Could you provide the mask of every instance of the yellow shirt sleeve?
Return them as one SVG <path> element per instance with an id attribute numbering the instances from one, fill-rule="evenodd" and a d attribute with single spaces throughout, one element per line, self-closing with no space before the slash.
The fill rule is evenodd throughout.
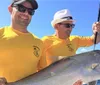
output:
<path id="1" fill-rule="evenodd" d="M 83 47 L 87 47 L 93 45 L 93 43 L 91 37 L 87 36 L 88 37 L 78 36 L 73 36 L 77 38 L 74 38 L 77 40 L 75 41 L 78 47 L 76 48 Z"/>

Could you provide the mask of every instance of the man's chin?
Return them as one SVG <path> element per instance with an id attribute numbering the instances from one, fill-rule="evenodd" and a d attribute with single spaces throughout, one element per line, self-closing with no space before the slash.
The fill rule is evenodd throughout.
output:
<path id="1" fill-rule="evenodd" d="M 66 35 L 69 37 L 70 37 L 70 34 Z"/>
<path id="2" fill-rule="evenodd" d="M 70 35 L 67 36 L 70 37 Z"/>

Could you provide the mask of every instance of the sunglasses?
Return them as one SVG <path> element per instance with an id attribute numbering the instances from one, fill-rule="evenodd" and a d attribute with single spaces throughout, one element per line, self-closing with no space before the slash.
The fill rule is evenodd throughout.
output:
<path id="1" fill-rule="evenodd" d="M 75 24 L 64 23 L 60 23 L 58 24 L 63 25 L 67 28 L 74 28 L 75 26 Z"/>
<path id="2" fill-rule="evenodd" d="M 16 9 L 20 12 L 25 13 L 27 9 L 28 14 L 32 16 L 33 14 L 34 16 L 35 11 L 33 9 L 29 8 L 26 7 L 20 4 L 16 5 L 12 5 L 12 7 L 16 7 Z"/>

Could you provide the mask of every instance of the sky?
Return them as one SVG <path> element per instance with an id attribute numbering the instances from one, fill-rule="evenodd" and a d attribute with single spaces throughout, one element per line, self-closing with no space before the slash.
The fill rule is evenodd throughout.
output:
<path id="1" fill-rule="evenodd" d="M 76 22 L 75 23 L 75 27 L 72 31 L 71 35 L 87 36 L 91 36 L 92 34 L 92 24 L 97 21 L 98 13 L 99 4 L 100 0 L 37 0 L 39 7 L 35 12 L 35 13 L 32 18 L 30 25 L 29 23 L 28 29 L 30 32 L 34 34 L 40 38 L 44 37 L 42 36 L 50 35 L 54 34 L 55 30 L 54 29 L 51 25 L 51 22 L 55 13 L 60 10 L 65 9 L 69 9 L 72 15 Z M 6 26 L 10 25 L 11 22 L 11 18 L 10 14 L 8 10 L 8 6 L 10 5 L 11 1 L 12 0 L 1 0 L 0 9 L 0 27 Z M 82 47 L 78 49 L 76 53 L 80 53 L 89 51 L 94 50 L 94 44 L 93 46 L 87 47 Z M 95 50 L 100 50 L 100 43 L 96 45 L 95 46 Z"/>

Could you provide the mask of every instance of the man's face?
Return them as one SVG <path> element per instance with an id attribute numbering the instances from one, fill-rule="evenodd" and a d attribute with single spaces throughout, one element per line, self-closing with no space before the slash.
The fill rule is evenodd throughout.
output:
<path id="1" fill-rule="evenodd" d="M 71 32 L 75 25 L 74 25 L 72 21 L 63 21 L 65 22 L 58 23 L 58 29 L 57 30 L 63 34 L 68 36 L 69 37 L 71 33 Z"/>
<path id="2" fill-rule="evenodd" d="M 23 27 L 27 27 L 29 24 L 31 20 L 32 16 L 32 13 L 35 11 L 32 9 L 32 5 L 28 2 L 24 2 L 24 3 L 18 5 L 12 6 L 12 13 L 11 14 L 12 18 L 12 22 L 15 24 L 19 25 Z"/>

